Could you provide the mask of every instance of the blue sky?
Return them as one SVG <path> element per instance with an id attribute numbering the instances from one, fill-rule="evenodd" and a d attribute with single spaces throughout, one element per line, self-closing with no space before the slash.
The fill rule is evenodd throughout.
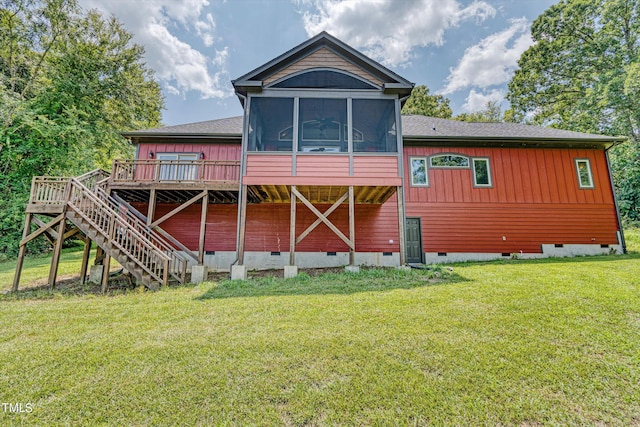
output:
<path id="1" fill-rule="evenodd" d="M 95 8 L 107 15 L 115 15 L 134 36 L 134 41 L 146 47 L 145 62 L 154 71 L 165 97 L 164 124 L 171 125 L 242 115 L 241 105 L 234 95 L 230 81 L 261 65 L 324 30 L 383 64 L 417 85 L 426 84 L 432 92 L 448 96 L 455 114 L 481 110 L 489 100 L 503 101 L 507 83 L 516 67 L 519 56 L 531 44 L 530 23 L 557 0 L 315 0 L 79 0 L 84 9 Z"/>

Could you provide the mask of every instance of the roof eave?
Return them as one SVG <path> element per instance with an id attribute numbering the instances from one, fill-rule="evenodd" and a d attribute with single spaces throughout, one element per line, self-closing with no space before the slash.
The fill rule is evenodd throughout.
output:
<path id="1" fill-rule="evenodd" d="M 551 147 L 555 146 L 570 147 L 587 147 L 608 149 L 625 141 L 625 138 L 615 137 L 598 139 L 560 138 L 505 137 L 483 136 L 432 136 L 410 135 L 403 135 L 403 140 L 405 144 L 415 144 L 432 145 L 443 142 L 455 142 L 462 146 L 466 145 L 499 146 L 542 147 Z"/>

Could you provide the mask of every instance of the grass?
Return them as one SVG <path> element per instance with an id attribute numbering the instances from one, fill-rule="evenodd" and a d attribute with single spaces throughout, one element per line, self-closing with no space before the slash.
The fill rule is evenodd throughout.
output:
<path id="1" fill-rule="evenodd" d="M 32 403 L 33 411 L 19 414 L 0 411 L 0 425 L 516 425 L 640 425 L 640 232 L 626 232 L 630 255 L 462 264 L 426 271 L 364 270 L 359 274 L 335 273 L 285 280 L 266 276 L 247 282 L 222 281 L 146 292 L 140 289 L 106 295 L 34 292 L 0 296 L 0 402 Z M 5 266 L 0 264 L 0 284 L 5 285 Z"/>

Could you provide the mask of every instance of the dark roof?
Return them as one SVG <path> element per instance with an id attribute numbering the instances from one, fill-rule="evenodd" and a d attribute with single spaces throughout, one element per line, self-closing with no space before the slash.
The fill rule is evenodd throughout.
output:
<path id="1" fill-rule="evenodd" d="M 509 123 L 464 122 L 417 115 L 402 115 L 402 121 L 403 139 L 418 142 L 439 141 L 460 142 L 465 141 L 471 143 L 483 141 L 517 141 L 521 142 L 530 141 L 562 142 L 577 141 L 607 146 L 623 141 L 623 138 L 583 133 L 543 127 Z M 195 138 L 201 137 L 222 138 L 240 138 L 242 133 L 243 116 L 237 116 L 228 118 L 122 133 L 126 137 L 137 139 L 141 137 L 152 137 Z"/>
<path id="2" fill-rule="evenodd" d="M 416 115 L 402 115 L 402 125 L 403 139 L 476 139 L 531 140 L 584 140 L 606 142 L 622 141 L 622 138 L 570 131 L 539 126 L 535 126 L 513 123 L 501 123 L 467 122 Z"/>
<path id="3" fill-rule="evenodd" d="M 147 136 L 154 137 L 166 136 L 175 137 L 241 137 L 243 120 L 242 116 L 226 118 L 178 125 L 155 128 L 137 131 L 123 132 L 123 137 L 143 137 Z"/>

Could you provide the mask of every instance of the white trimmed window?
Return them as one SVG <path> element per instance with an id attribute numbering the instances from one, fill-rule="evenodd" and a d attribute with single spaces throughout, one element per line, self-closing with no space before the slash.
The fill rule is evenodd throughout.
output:
<path id="1" fill-rule="evenodd" d="M 164 181 L 194 181 L 197 177 L 197 167 L 196 163 L 198 155 L 194 153 L 158 153 L 157 158 L 160 162 L 159 180 Z"/>
<path id="2" fill-rule="evenodd" d="M 588 189 L 594 188 L 592 172 L 589 159 L 575 159 L 575 163 L 576 167 L 579 188 Z"/>
<path id="3" fill-rule="evenodd" d="M 424 157 L 410 157 L 409 160 L 411 176 L 411 186 L 429 186 L 427 163 L 427 159 Z"/>
<path id="4" fill-rule="evenodd" d="M 472 158 L 473 169 L 473 173 L 474 187 L 492 187 L 491 172 L 489 158 Z"/>

